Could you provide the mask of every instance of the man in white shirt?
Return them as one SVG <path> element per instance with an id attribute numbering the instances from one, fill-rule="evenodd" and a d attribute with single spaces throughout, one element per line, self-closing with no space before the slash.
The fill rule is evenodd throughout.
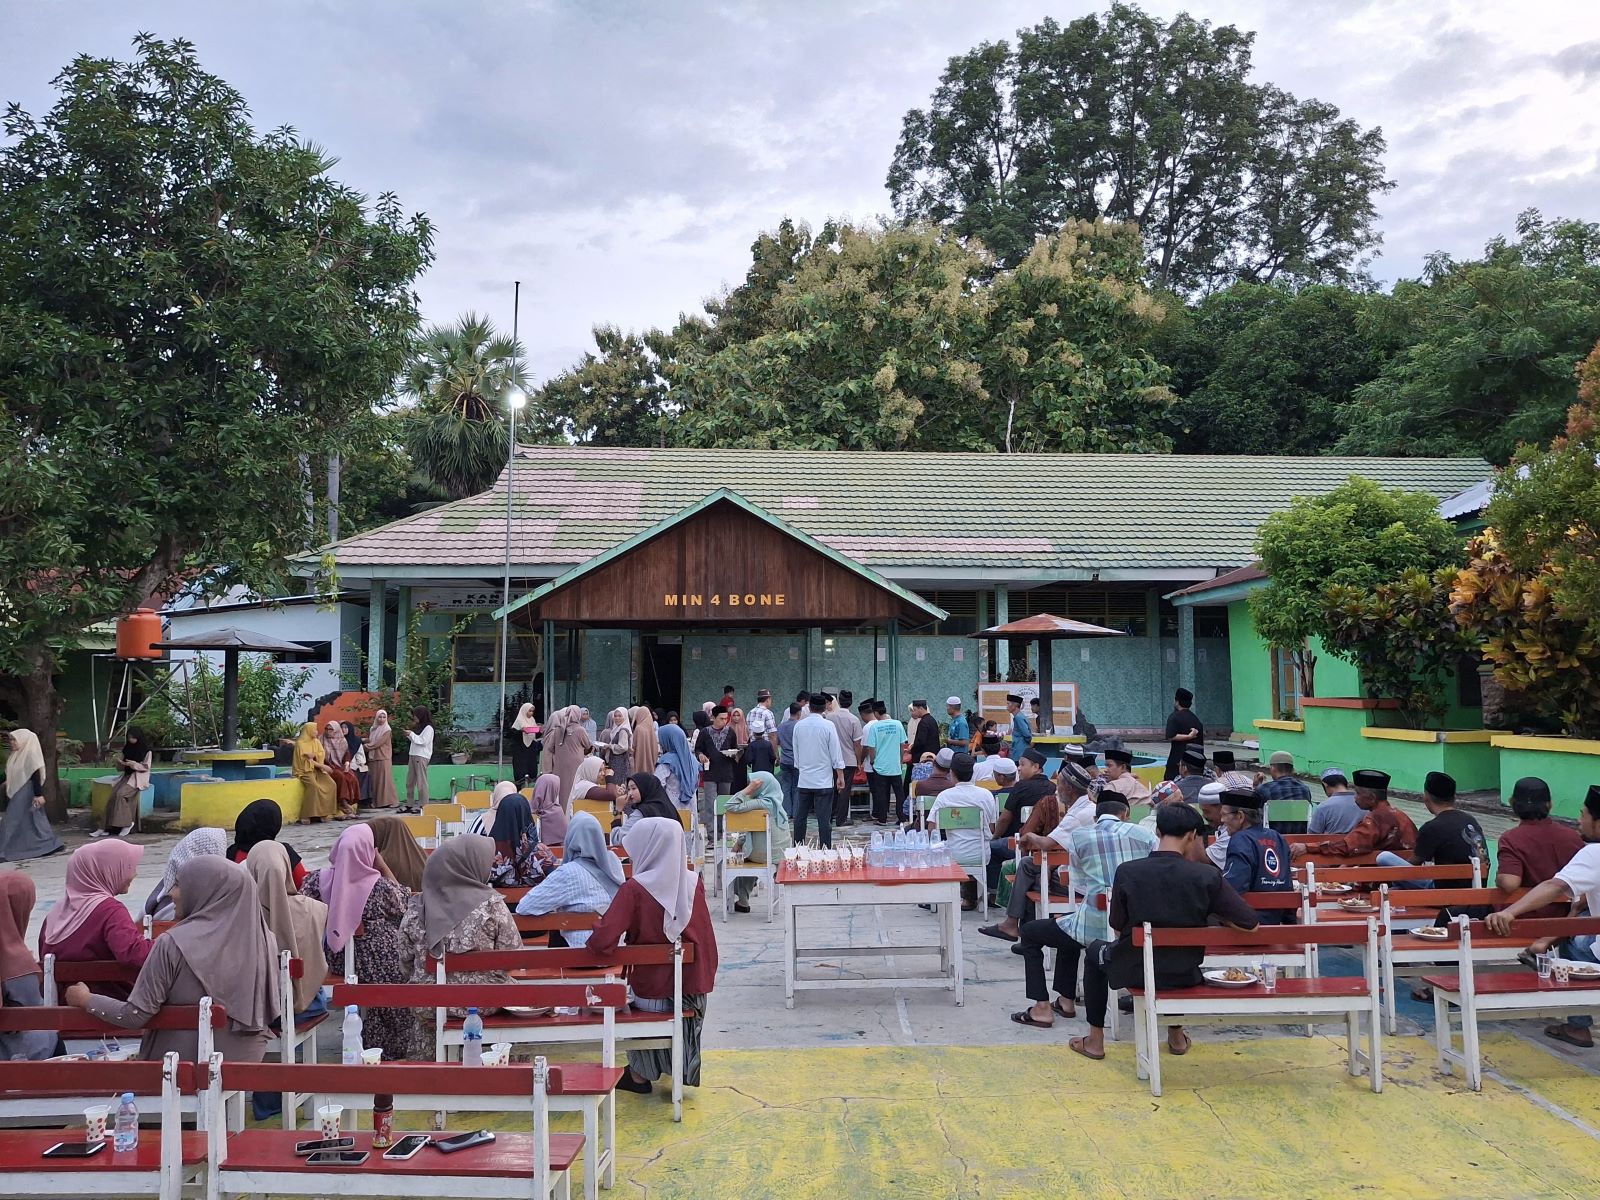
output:
<path id="1" fill-rule="evenodd" d="M 973 783 L 978 785 L 993 784 L 993 790 L 1008 790 L 1017 777 L 1017 766 L 1016 762 L 1002 755 L 990 755 L 974 766 Z"/>
<path id="2" fill-rule="evenodd" d="M 992 830 L 998 814 L 994 795 L 972 783 L 974 761 L 969 753 L 958 753 L 953 756 L 950 770 L 957 783 L 940 792 L 928 812 L 927 827 L 936 830 L 938 814 L 943 810 L 972 807 L 980 810 L 979 828 L 973 829 L 951 830 L 944 837 L 953 861 L 969 871 L 969 879 L 962 884 L 963 910 L 970 911 L 977 906 L 977 889 L 986 869 Z"/>
<path id="3" fill-rule="evenodd" d="M 809 701 L 810 712 L 795 724 L 793 733 L 794 755 L 797 778 L 793 839 L 797 845 L 805 842 L 808 817 L 815 811 L 820 845 L 825 848 L 831 847 L 832 810 L 836 791 L 845 785 L 846 757 L 840 746 L 835 727 L 823 714 L 828 702 L 826 695 L 820 692 L 811 694 Z"/>
<path id="4" fill-rule="evenodd" d="M 1070 846 L 1071 835 L 1076 829 L 1092 827 L 1095 820 L 1095 801 L 1088 796 L 1090 780 L 1087 770 L 1076 762 L 1066 762 L 1057 773 L 1057 791 L 1067 809 L 1063 817 L 1049 835 L 1021 834 L 1019 840 L 1023 855 L 1019 861 L 1004 919 L 994 925 L 980 928 L 979 933 L 1013 943 L 1018 939 L 1021 922 L 1032 917 L 1032 902 L 1028 900 L 1028 892 L 1039 891 L 1040 868 L 1033 856 L 1033 852 L 1047 852 L 1058 871 L 1067 867 L 1065 856 Z M 1068 897 L 1070 893 L 1054 872 L 1049 882 L 1052 896 Z"/>
<path id="5" fill-rule="evenodd" d="M 1552 878 L 1533 887 L 1525 895 L 1502 910 L 1488 915 L 1485 920 L 1490 931 L 1499 936 L 1510 935 L 1517 916 L 1557 903 L 1582 902 L 1587 908 L 1589 917 L 1600 917 L 1600 785 L 1591 785 L 1588 790 L 1579 818 L 1579 832 L 1587 844 Z M 1593 1048 L 1592 1019 L 1586 1014 L 1566 1018 L 1565 1023 L 1546 1027 L 1545 1036 L 1579 1048 Z M 1559 946 L 1561 958 L 1591 963 L 1600 962 L 1600 943 L 1594 935 L 1583 935 L 1563 941 Z M 1543 949 L 1543 944 L 1537 942 L 1534 948 Z"/>

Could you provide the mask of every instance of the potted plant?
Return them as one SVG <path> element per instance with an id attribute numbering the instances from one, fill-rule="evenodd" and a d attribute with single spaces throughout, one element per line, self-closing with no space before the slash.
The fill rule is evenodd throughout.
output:
<path id="1" fill-rule="evenodd" d="M 467 763 L 474 748 L 475 744 L 470 735 L 460 732 L 449 734 L 446 742 L 450 755 L 451 762 L 456 765 L 463 765 Z"/>

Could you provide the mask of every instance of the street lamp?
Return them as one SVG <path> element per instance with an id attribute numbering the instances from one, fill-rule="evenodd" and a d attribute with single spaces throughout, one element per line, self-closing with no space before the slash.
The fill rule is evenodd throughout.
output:
<path id="1" fill-rule="evenodd" d="M 507 694 L 509 650 L 509 612 L 512 558 L 513 500 L 513 473 L 516 444 L 516 425 L 518 414 L 527 403 L 528 397 L 523 389 L 513 384 L 505 396 L 509 417 L 508 459 L 505 479 L 506 495 L 506 510 L 500 660 L 500 677 L 501 683 L 499 711 L 502 725 L 497 741 L 497 771 L 504 767 L 504 751 L 506 736 L 504 722 Z"/>

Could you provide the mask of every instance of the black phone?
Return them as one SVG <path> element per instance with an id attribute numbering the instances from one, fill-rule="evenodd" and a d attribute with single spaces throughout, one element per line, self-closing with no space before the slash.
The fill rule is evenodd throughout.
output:
<path id="1" fill-rule="evenodd" d="M 487 1130 L 480 1130 L 457 1135 L 450 1138 L 432 1141 L 435 1148 L 444 1153 L 450 1153 L 495 1141 L 494 1132 Z"/>
<path id="2" fill-rule="evenodd" d="M 348 1150 L 354 1146 L 354 1136 L 342 1136 L 334 1139 L 302 1141 L 295 1144 L 294 1152 L 298 1156 L 304 1156 L 319 1152 L 342 1150 Z"/>
<path id="3" fill-rule="evenodd" d="M 402 1160 L 409 1159 L 432 1140 L 429 1135 L 417 1134 L 407 1134 L 399 1139 L 389 1148 L 383 1152 L 382 1158 L 392 1160 Z"/>
<path id="4" fill-rule="evenodd" d="M 93 1142 L 63 1142 L 55 1144 L 43 1152 L 43 1157 L 52 1158 L 67 1158 L 74 1159 L 90 1157 L 103 1151 L 108 1143 L 102 1140 Z"/>
<path id="5" fill-rule="evenodd" d="M 368 1152 L 345 1150 L 336 1151 L 322 1151 L 314 1153 L 307 1158 L 307 1165 L 333 1165 L 356 1166 L 365 1162 L 369 1156 Z"/>

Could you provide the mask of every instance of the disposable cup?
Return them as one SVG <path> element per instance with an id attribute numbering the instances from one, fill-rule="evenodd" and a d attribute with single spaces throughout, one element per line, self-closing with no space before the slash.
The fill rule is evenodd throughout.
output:
<path id="1" fill-rule="evenodd" d="M 381 1062 L 383 1052 L 381 1048 L 375 1047 L 364 1049 L 362 1053 L 362 1062 L 366 1065 L 376 1065 Z"/>
<path id="2" fill-rule="evenodd" d="M 341 1137 L 341 1130 L 343 1106 L 334 1104 L 318 1107 L 317 1114 L 322 1140 L 332 1140 Z"/>
<path id="3" fill-rule="evenodd" d="M 86 1108 L 84 1113 L 86 1125 L 85 1142 L 92 1144 L 106 1140 L 107 1122 L 110 1109 L 108 1105 L 98 1105 Z"/>

